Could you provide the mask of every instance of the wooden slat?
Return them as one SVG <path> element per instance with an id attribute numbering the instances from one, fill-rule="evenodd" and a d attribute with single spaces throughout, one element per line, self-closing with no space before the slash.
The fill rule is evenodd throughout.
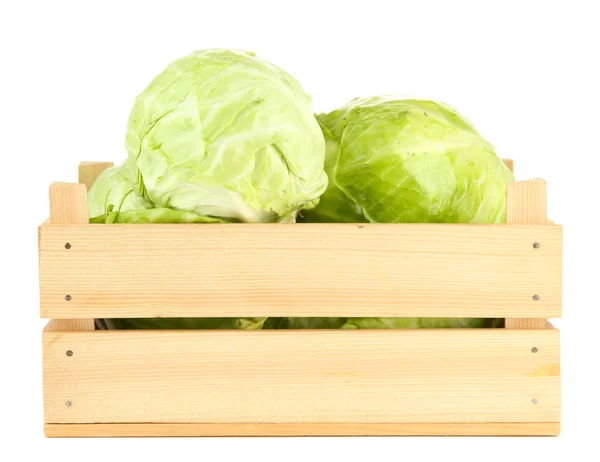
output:
<path id="1" fill-rule="evenodd" d="M 46 318 L 193 316 L 421 316 L 508 317 L 523 314 L 534 317 L 550 317 L 558 314 L 560 305 L 560 278 L 561 228 L 557 226 L 390 224 L 213 224 L 209 225 L 163 224 L 159 225 L 124 225 L 42 226 L 42 245 L 40 266 L 41 316 Z M 543 241 L 542 249 L 533 250 L 532 242 Z M 534 293 L 542 294 L 540 302 L 531 300 Z M 67 240 L 72 246 L 68 251 L 63 248 Z M 67 302 L 64 297 L 67 293 L 73 298 Z"/>
<path id="2" fill-rule="evenodd" d="M 85 184 L 57 183 L 53 183 L 50 187 L 49 191 L 50 209 L 50 223 L 56 225 L 80 225 L 89 223 L 87 197 L 87 190 Z M 64 319 L 59 322 L 63 328 L 71 330 L 95 330 L 94 319 L 86 316 L 77 316 L 78 320 Z M 43 254 L 41 240 L 40 238 L 43 228 L 49 224 L 43 223 L 38 230 L 38 242 L 40 265 L 40 274 L 42 270 Z M 62 242 L 62 252 L 70 252 L 66 247 L 72 245 L 67 241 Z M 65 298 L 69 293 L 64 293 L 62 299 L 66 302 Z M 57 274 L 56 277 L 61 278 L 62 274 Z"/>
<path id="3" fill-rule="evenodd" d="M 509 170 L 513 173 L 514 173 L 514 161 L 511 159 L 506 158 L 502 159 L 503 162 Z"/>
<path id="4" fill-rule="evenodd" d="M 507 186 L 507 223 L 512 224 L 533 224 L 542 225 L 547 223 L 546 198 L 546 184 L 544 180 L 538 179 L 533 180 L 523 181 L 511 183 Z M 542 329 L 546 327 L 546 319 L 538 317 L 534 318 L 507 318 L 505 322 L 505 328 L 520 328 L 525 329 L 538 328 Z M 543 300 L 544 294 L 539 293 L 536 288 L 531 286 L 532 297 L 537 296 L 539 297 L 538 303 Z M 532 249 L 533 252 L 540 252 L 547 243 L 540 240 L 536 240 L 540 247 L 537 249 Z M 558 290 L 561 291 L 560 284 Z"/>
<path id="5" fill-rule="evenodd" d="M 312 423 L 292 424 L 272 423 L 250 424 L 172 423 L 110 424 L 46 424 L 44 428 L 46 437 L 160 437 L 233 436 L 375 436 L 398 435 L 427 436 L 439 435 L 450 436 L 554 436 L 560 434 L 560 422 L 530 422 L 506 423 L 486 422 L 484 423 Z"/>
<path id="6" fill-rule="evenodd" d="M 79 164 L 79 172 L 78 179 L 79 183 L 85 184 L 88 190 L 89 190 L 96 179 L 103 171 L 115 165 L 111 162 L 106 162 L 84 161 Z"/>
<path id="7" fill-rule="evenodd" d="M 249 331 L 142 331 L 44 332 L 44 399 L 46 423 L 303 423 L 348 423 L 559 422 L 560 413 L 560 381 L 559 336 L 556 330 L 459 329 L 419 330 Z"/>
<path id="8" fill-rule="evenodd" d="M 547 319 L 543 318 L 505 318 L 505 328 L 516 329 L 514 328 L 525 329 L 542 329 L 547 328 Z"/>
<path id="9" fill-rule="evenodd" d="M 90 319 L 50 319 L 46 326 L 44 330 L 51 331 L 77 331 L 94 330 L 95 326 L 93 324 L 90 329 Z M 93 318 L 91 321 L 93 322 Z"/>

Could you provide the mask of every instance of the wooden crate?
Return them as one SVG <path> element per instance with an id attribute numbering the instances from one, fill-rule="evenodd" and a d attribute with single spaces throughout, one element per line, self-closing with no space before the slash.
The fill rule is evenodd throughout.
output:
<path id="1" fill-rule="evenodd" d="M 86 188 L 109 163 L 82 163 L 79 184 L 54 183 L 50 188 L 50 219 L 39 227 L 41 317 L 51 319 L 43 332 L 44 424 L 46 436 L 338 435 L 557 435 L 560 427 L 560 366 L 559 333 L 546 319 L 562 316 L 562 228 L 546 220 L 546 185 L 541 179 L 511 183 L 507 190 L 507 224 L 487 225 L 423 224 L 186 224 L 108 225 L 88 224 Z M 177 331 L 95 331 L 94 317 L 175 317 L 250 316 L 347 316 L 506 317 L 505 329 Z"/>

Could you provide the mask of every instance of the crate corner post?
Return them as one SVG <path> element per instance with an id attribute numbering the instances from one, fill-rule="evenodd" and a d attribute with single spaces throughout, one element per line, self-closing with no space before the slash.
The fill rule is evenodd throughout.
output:
<path id="1" fill-rule="evenodd" d="M 562 230 L 558 230 L 554 235 L 554 241 L 547 243 L 532 236 L 531 252 L 548 252 L 537 254 L 537 258 L 546 258 L 548 265 L 553 267 L 553 272 L 559 272 L 554 279 L 558 282 L 550 287 L 544 286 L 547 293 L 538 292 L 538 288 L 533 288 L 531 298 L 527 303 L 540 303 L 551 300 L 545 312 L 546 316 L 529 318 L 505 318 L 505 328 L 513 330 L 519 330 L 531 338 L 532 342 L 539 341 L 544 335 L 548 335 L 548 344 L 545 348 L 551 348 L 560 355 L 560 332 L 546 319 L 551 312 L 553 316 L 560 317 L 562 312 Z M 547 188 L 546 181 L 540 178 L 512 182 L 507 185 L 506 216 L 506 224 L 517 225 L 537 225 L 560 228 L 547 218 Z M 560 356 L 543 367 L 547 374 L 547 380 L 556 379 L 552 385 L 548 384 L 548 393 L 552 393 L 557 398 L 557 409 L 551 422 L 546 422 L 550 429 L 546 434 L 550 436 L 560 435 Z M 539 354 L 540 349 L 535 344 L 531 349 L 532 353 Z M 532 398 L 532 402 L 539 406 L 537 399 Z"/>
<path id="2" fill-rule="evenodd" d="M 543 225 L 548 223 L 547 215 L 546 184 L 545 180 L 541 179 L 531 179 L 533 180 L 517 181 L 507 184 L 506 207 L 506 220 L 507 224 L 532 225 Z M 507 318 L 505 321 L 505 327 L 515 329 L 544 329 L 547 325 L 547 318 Z M 540 294 L 532 293 L 532 303 L 540 300 Z M 540 243 L 533 242 L 534 249 L 539 247 Z"/>
<path id="3" fill-rule="evenodd" d="M 86 184 L 76 183 L 51 183 L 49 190 L 50 212 L 49 225 L 70 225 L 85 224 L 89 223 L 88 213 L 87 192 Z M 95 330 L 94 318 L 88 318 L 86 319 L 58 319 L 54 320 L 56 324 L 61 326 L 66 330 Z M 44 251 L 43 242 L 43 225 L 40 232 L 40 258 Z"/>

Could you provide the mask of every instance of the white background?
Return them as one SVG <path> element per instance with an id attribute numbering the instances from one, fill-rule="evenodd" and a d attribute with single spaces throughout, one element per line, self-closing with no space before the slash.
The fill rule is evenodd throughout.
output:
<path id="1" fill-rule="evenodd" d="M 0 451 L 11 460 L 25 460 L 26 456 L 55 460 L 144 460 L 203 459 L 296 460 L 316 459 L 493 460 L 559 460 L 573 455 L 575 448 L 593 451 L 583 460 L 592 460 L 599 451 L 590 448 L 598 434 L 598 332 L 600 304 L 599 234 L 600 78 L 600 32 L 593 2 L 573 1 L 385 2 L 373 0 L 339 2 L 298 0 L 273 2 L 220 0 L 185 2 L 170 0 L 159 2 L 42 1 L 3 2 L 0 11 L 0 154 L 2 306 L 5 314 L 1 338 L 2 367 L 0 420 L 4 426 Z M 563 430 L 559 438 L 343 438 L 46 440 L 42 434 L 41 325 L 38 314 L 36 226 L 48 216 L 47 189 L 51 181 L 74 181 L 79 160 L 123 160 L 126 121 L 134 98 L 169 62 L 198 48 L 231 47 L 249 49 L 293 74 L 313 97 L 316 112 L 328 111 L 355 97 L 394 92 L 445 100 L 467 115 L 503 156 L 515 159 L 518 179 L 541 177 L 549 182 L 549 217 L 564 226 L 564 318 L 558 322 L 562 330 Z"/>

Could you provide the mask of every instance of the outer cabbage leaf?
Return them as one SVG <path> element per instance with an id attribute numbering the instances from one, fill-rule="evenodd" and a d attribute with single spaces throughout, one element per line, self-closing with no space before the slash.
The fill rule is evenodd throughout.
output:
<path id="1" fill-rule="evenodd" d="M 318 206 L 312 209 L 300 212 L 297 222 L 304 222 L 323 223 L 332 222 L 369 222 L 362 214 L 360 207 L 347 197 L 345 193 L 336 186 L 334 182 L 330 180 L 325 193 L 321 197 Z M 340 145 L 326 127 L 320 124 L 322 130 L 325 138 L 326 146 L 325 170 L 329 178 L 332 179 L 334 168 L 336 164 Z"/>
<path id="2" fill-rule="evenodd" d="M 346 321 L 346 318 L 324 317 L 291 317 L 277 318 L 268 318 L 264 325 L 264 329 L 336 329 L 341 328 Z"/>
<path id="3" fill-rule="evenodd" d="M 342 327 L 346 329 L 350 328 L 357 329 L 394 329 L 417 328 L 419 327 L 419 318 L 349 318 L 347 322 Z"/>
<path id="4" fill-rule="evenodd" d="M 117 167 L 109 168 L 100 174 L 90 189 L 88 196 L 88 204 L 90 219 L 90 223 L 220 223 L 225 221 L 218 218 L 199 215 L 193 212 L 173 209 L 165 207 L 157 208 L 144 198 L 137 195 L 134 189 L 133 176 L 126 163 Z"/>
<path id="5" fill-rule="evenodd" d="M 117 213 L 135 210 L 144 210 L 153 207 L 152 203 L 136 194 L 133 175 L 125 162 L 121 165 L 104 170 L 96 179 L 88 193 L 88 203 L 89 215 L 92 219 L 98 217 L 103 217 L 111 213 Z"/>
<path id="6" fill-rule="evenodd" d="M 420 318 L 420 327 L 425 328 L 487 328 L 504 327 L 504 319 L 486 318 Z"/>
<path id="7" fill-rule="evenodd" d="M 504 319 L 484 318 L 349 318 L 347 322 L 343 325 L 343 328 L 372 329 L 394 329 L 417 328 L 488 328 L 503 327 L 504 323 Z"/>

